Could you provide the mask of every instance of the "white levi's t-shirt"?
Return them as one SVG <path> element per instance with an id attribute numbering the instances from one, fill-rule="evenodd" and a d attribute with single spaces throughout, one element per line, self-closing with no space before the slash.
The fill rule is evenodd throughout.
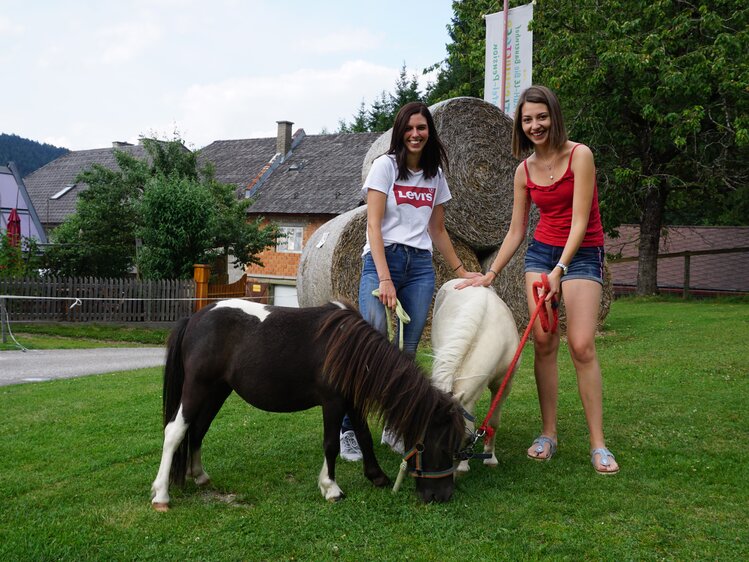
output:
<path id="1" fill-rule="evenodd" d="M 432 242 L 427 230 L 433 207 L 449 201 L 451 196 L 444 174 L 441 169 L 435 177 L 425 179 L 422 171 L 410 173 L 408 179 L 398 181 L 395 155 L 385 154 L 374 160 L 362 189 L 362 196 L 366 199 L 368 190 L 375 190 L 387 194 L 386 207 L 381 227 L 385 246 L 397 243 L 420 249 L 432 251 Z M 367 239 L 362 256 L 371 251 L 367 232 Z"/>

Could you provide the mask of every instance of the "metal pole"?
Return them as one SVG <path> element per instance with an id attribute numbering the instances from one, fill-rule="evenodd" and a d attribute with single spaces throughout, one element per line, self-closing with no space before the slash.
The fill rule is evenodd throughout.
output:
<path id="1" fill-rule="evenodd" d="M 509 0 L 504 0 L 504 33 L 502 39 L 502 46 L 503 44 L 502 52 L 501 75 L 500 102 L 500 107 L 503 113 L 505 109 L 507 62 L 507 32 L 508 22 Z"/>

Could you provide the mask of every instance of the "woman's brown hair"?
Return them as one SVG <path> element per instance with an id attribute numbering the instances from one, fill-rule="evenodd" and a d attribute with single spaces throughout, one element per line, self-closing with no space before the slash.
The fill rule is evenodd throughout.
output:
<path id="1" fill-rule="evenodd" d="M 522 124 L 522 113 L 523 107 L 526 102 L 545 104 L 548 109 L 551 122 L 549 133 L 549 143 L 552 148 L 557 149 L 563 146 L 568 139 L 564 124 L 561 108 L 557 97 L 552 90 L 544 86 L 532 85 L 522 92 L 515 110 L 512 139 L 512 153 L 515 158 L 520 159 L 533 148 L 533 144 L 524 132 Z"/>

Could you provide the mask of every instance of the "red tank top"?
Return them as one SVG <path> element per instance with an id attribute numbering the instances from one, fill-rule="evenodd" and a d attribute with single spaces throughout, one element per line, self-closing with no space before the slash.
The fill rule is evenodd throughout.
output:
<path id="1" fill-rule="evenodd" d="M 574 175 L 571 168 L 572 157 L 578 144 L 572 148 L 567 168 L 562 177 L 549 186 L 538 185 L 531 180 L 527 164 L 527 159 L 523 162 L 526 175 L 526 187 L 532 200 L 540 212 L 540 219 L 535 231 L 534 238 L 539 241 L 553 246 L 564 246 L 568 239 L 571 227 L 574 186 Z M 604 242 L 604 237 L 598 202 L 597 182 L 595 182 L 592 203 L 586 233 L 581 245 L 582 247 L 603 246 Z"/>

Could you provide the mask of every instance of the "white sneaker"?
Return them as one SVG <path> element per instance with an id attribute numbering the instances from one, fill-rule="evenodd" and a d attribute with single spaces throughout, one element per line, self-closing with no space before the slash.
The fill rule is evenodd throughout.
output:
<path id="1" fill-rule="evenodd" d="M 340 433 L 340 455 L 343 459 L 354 462 L 362 460 L 363 457 L 354 432 L 353 429 Z"/>
<path id="2" fill-rule="evenodd" d="M 392 432 L 386 427 L 383 430 L 381 441 L 381 444 L 385 444 L 389 446 L 393 451 L 401 455 L 403 455 L 405 452 L 404 444 L 402 438 L 399 438 Z"/>

